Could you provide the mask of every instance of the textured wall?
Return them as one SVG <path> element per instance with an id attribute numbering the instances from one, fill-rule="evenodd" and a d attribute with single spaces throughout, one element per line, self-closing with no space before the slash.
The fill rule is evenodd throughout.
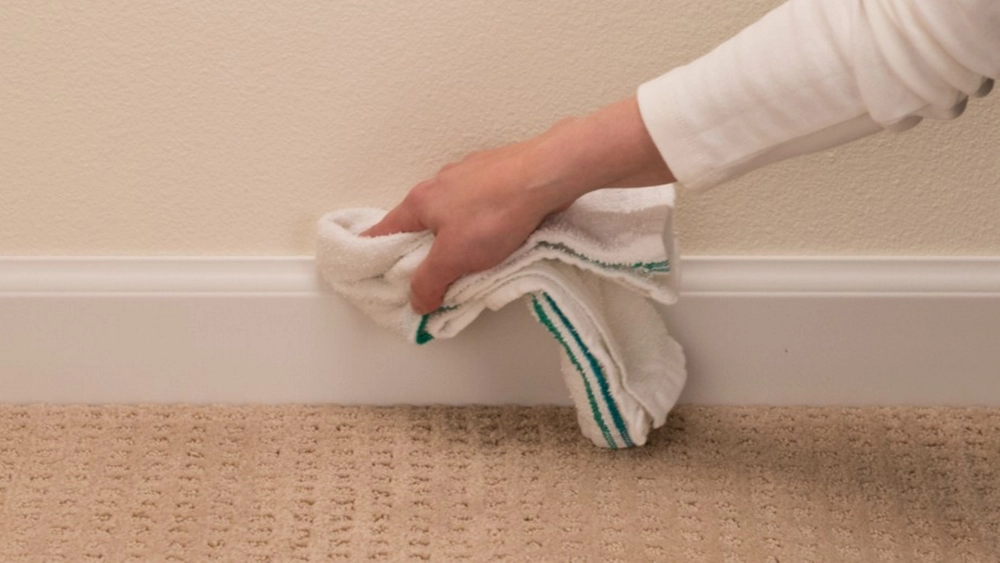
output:
<path id="1" fill-rule="evenodd" d="M 555 1 L 514 0 L 254 1 L 247 0 L 134 2 L 103 0 L 58 3 L 6 0 L 0 8 L 0 254 L 25 255 L 230 255 L 310 254 L 315 220 L 327 209 L 344 206 L 393 204 L 413 184 L 468 151 L 497 145 L 537 133 L 562 116 L 584 112 L 632 93 L 637 84 L 701 54 L 777 4 L 775 0 L 704 2 L 685 0 Z M 702 195 L 682 195 L 679 220 L 684 251 L 701 254 L 1000 254 L 1000 94 L 975 103 L 955 124 L 926 124 L 902 136 L 884 134 L 849 147 L 779 165 Z"/>

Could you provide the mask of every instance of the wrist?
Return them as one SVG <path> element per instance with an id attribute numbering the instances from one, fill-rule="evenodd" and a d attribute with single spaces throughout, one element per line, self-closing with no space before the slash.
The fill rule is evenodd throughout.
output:
<path id="1" fill-rule="evenodd" d="M 675 179 L 660 155 L 642 120 L 635 97 L 630 97 L 583 117 L 564 119 L 532 142 L 533 149 L 528 151 L 525 165 L 531 179 L 528 185 L 555 209 L 563 209 L 585 193 L 610 186 L 670 184 Z"/>
<path id="2" fill-rule="evenodd" d="M 565 118 L 538 137 L 529 142 L 529 149 L 525 152 L 524 166 L 528 179 L 527 186 L 533 200 L 538 201 L 548 214 L 566 208 L 582 195 L 601 188 L 605 185 L 604 177 L 606 172 L 594 158 L 596 152 L 600 150 L 600 141 L 596 138 L 597 130 L 591 120 L 591 116 Z"/>

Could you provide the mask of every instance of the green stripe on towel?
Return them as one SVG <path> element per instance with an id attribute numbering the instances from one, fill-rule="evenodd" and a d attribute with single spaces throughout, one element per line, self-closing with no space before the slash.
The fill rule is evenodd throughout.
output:
<path id="1" fill-rule="evenodd" d="M 546 292 L 542 294 L 560 319 L 563 324 L 574 338 L 576 342 L 587 358 L 598 382 L 601 392 L 614 423 L 626 446 L 630 447 L 634 446 L 617 406 L 610 392 L 609 386 L 599 362 L 590 352 L 573 326 L 553 300 Z"/>
<path id="2" fill-rule="evenodd" d="M 431 317 L 439 313 L 450 311 L 458 308 L 457 304 L 450 306 L 443 306 L 428 314 L 423 315 L 420 322 L 415 335 L 415 341 L 419 346 L 431 341 L 436 337 L 427 330 L 427 325 Z"/>
<path id="3" fill-rule="evenodd" d="M 562 346 L 571 362 L 579 373 L 583 381 L 588 401 L 593 417 L 610 449 L 617 449 L 617 445 L 608 428 L 601 414 L 594 395 L 584 369 L 576 357 L 558 329 L 552 322 L 542 306 L 538 301 L 537 296 L 533 294 L 532 300 L 533 309 L 538 319 Z"/>
<path id="4" fill-rule="evenodd" d="M 430 317 L 430 314 L 424 314 L 422 317 L 415 336 L 415 340 L 417 344 L 422 345 L 434 339 L 434 336 L 427 331 L 426 328 L 427 323 Z"/>
<path id="5" fill-rule="evenodd" d="M 540 247 L 547 248 L 559 251 L 585 262 L 607 269 L 616 270 L 643 270 L 649 273 L 666 273 L 670 271 L 669 260 L 649 262 L 639 262 L 630 264 L 622 263 L 610 263 L 597 260 L 584 255 L 561 243 L 554 243 L 546 241 L 539 241 L 536 246 Z"/>

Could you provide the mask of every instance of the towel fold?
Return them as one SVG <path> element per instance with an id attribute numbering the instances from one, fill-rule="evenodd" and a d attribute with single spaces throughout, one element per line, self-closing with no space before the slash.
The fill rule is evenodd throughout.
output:
<path id="1" fill-rule="evenodd" d="M 551 216 L 504 262 L 486 271 L 462 277 L 449 288 L 441 308 L 427 315 L 416 315 L 409 306 L 409 278 L 427 254 L 434 239 L 430 232 L 402 233 L 370 238 L 359 235 L 386 215 L 384 210 L 364 208 L 345 209 L 328 213 L 319 221 L 317 264 L 324 281 L 380 325 L 419 344 L 456 335 L 486 309 L 495 310 L 524 297 L 534 317 L 552 334 L 562 350 L 562 374 L 575 404 L 581 431 L 598 446 L 616 448 L 643 445 L 650 430 L 662 425 L 681 392 L 686 378 L 683 350 L 669 335 L 654 303 L 670 304 L 678 299 L 677 245 L 672 233 L 673 185 L 651 188 L 601 190 L 582 197 L 564 212 Z"/>

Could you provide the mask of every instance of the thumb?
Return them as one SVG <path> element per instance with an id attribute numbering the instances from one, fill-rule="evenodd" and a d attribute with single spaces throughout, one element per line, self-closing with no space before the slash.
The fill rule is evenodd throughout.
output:
<path id="1" fill-rule="evenodd" d="M 437 236 L 427 256 L 415 271 L 411 279 L 411 305 L 414 311 L 422 315 L 431 313 L 441 306 L 448 287 L 465 273 L 456 259 L 456 254 L 447 251 L 448 244 Z"/>

